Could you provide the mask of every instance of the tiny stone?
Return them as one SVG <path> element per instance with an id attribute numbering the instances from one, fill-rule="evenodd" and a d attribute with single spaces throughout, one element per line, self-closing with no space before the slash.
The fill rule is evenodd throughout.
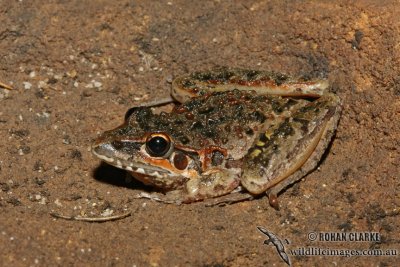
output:
<path id="1" fill-rule="evenodd" d="M 28 90 L 31 89 L 32 85 L 31 83 L 27 82 L 23 82 L 24 89 Z"/>
<path id="2" fill-rule="evenodd" d="M 44 81 L 39 81 L 38 84 L 38 88 L 46 88 L 47 87 L 47 83 Z"/>
<path id="3" fill-rule="evenodd" d="M 72 78 L 76 77 L 77 73 L 78 72 L 74 69 L 75 70 L 72 70 L 68 72 L 67 73 L 68 76 Z"/>
<path id="4" fill-rule="evenodd" d="M 54 205 L 55 204 L 60 207 L 62 206 L 62 204 L 59 199 L 57 199 L 54 201 Z"/>
<path id="5" fill-rule="evenodd" d="M 105 217 L 112 215 L 114 211 L 112 209 L 108 209 L 108 208 L 102 212 L 101 215 Z"/>
<path id="6" fill-rule="evenodd" d="M 166 80 L 168 83 L 172 83 L 173 79 L 173 77 L 170 73 L 166 78 Z"/>
<path id="7" fill-rule="evenodd" d="M 46 198 L 44 197 L 40 199 L 42 200 L 39 201 L 39 204 L 45 205 L 46 203 Z"/>
<path id="8" fill-rule="evenodd" d="M 97 81 L 94 82 L 94 87 L 98 88 L 102 86 L 102 83 Z"/>

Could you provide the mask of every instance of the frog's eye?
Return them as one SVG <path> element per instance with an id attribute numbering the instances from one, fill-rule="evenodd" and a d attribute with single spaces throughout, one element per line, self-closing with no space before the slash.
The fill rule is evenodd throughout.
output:
<path id="1" fill-rule="evenodd" d="M 171 154 L 168 152 L 172 152 L 172 147 L 171 140 L 168 135 L 167 135 L 163 133 L 154 133 L 150 135 L 149 136 L 146 141 L 146 149 L 150 156 L 157 157 L 162 157 L 169 156 L 166 154 Z"/>

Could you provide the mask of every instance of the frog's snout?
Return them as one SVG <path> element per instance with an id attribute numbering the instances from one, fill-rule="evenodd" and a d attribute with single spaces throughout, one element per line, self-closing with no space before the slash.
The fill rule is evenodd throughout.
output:
<path id="1" fill-rule="evenodd" d="M 114 153 L 114 149 L 111 145 L 111 144 L 106 143 L 102 143 L 97 140 L 96 140 L 91 147 L 91 151 L 94 155 L 103 160 L 107 162 L 112 163 L 114 160 L 114 156 L 113 158 Z"/>

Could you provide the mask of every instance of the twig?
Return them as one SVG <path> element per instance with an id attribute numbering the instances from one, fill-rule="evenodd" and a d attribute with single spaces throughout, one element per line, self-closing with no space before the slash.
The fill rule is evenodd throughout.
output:
<path id="1" fill-rule="evenodd" d="M 82 221 L 89 222 L 104 222 L 117 220 L 125 218 L 131 215 L 131 211 L 120 215 L 117 215 L 105 217 L 91 217 L 71 216 L 67 216 L 56 213 L 50 213 L 50 215 L 56 218 L 58 218 L 68 220 Z"/>
<path id="2" fill-rule="evenodd" d="M 0 87 L 2 87 L 9 90 L 13 90 L 14 89 L 10 86 L 0 81 Z"/>

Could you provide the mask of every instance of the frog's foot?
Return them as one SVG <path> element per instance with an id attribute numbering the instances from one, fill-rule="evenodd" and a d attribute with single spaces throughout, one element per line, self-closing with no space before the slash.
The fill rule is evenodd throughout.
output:
<path id="1" fill-rule="evenodd" d="M 255 196 L 251 194 L 246 192 L 241 192 L 243 188 L 239 187 L 233 191 L 229 194 L 221 196 L 214 198 L 208 198 L 203 201 L 206 207 L 220 206 L 224 206 L 248 200 L 252 200 Z M 187 198 L 185 201 L 183 191 L 175 190 L 177 191 L 170 191 L 165 194 L 154 192 L 152 193 L 142 192 L 136 195 L 136 198 L 144 198 L 153 200 L 159 202 L 170 204 L 175 204 L 179 205 L 182 204 L 182 198 L 184 203 L 194 202 L 193 198 Z M 203 200 L 201 199 L 197 199 L 198 201 Z"/>
<path id="2" fill-rule="evenodd" d="M 235 192 L 230 194 L 211 199 L 206 199 L 204 202 L 206 207 L 219 206 L 223 206 L 232 204 L 240 202 L 254 199 L 254 195 L 253 195 L 249 193 Z"/>
<path id="3" fill-rule="evenodd" d="M 248 193 L 238 192 L 234 192 L 229 194 L 222 196 L 216 198 L 206 199 L 204 201 L 205 206 L 209 207 L 216 206 L 223 206 L 232 204 L 240 202 L 254 199 L 254 195 Z M 141 192 L 135 196 L 135 198 L 142 199 L 149 199 L 158 202 L 169 204 L 173 204 L 180 205 L 184 202 L 188 203 L 194 201 L 191 199 L 185 201 L 179 200 L 176 196 L 175 192 L 172 194 L 164 194 L 155 192 L 151 193 L 145 192 Z"/>
<path id="4" fill-rule="evenodd" d="M 146 199 L 150 199 L 154 201 L 170 204 L 175 204 L 180 205 L 183 203 L 182 202 L 177 196 L 176 191 L 172 191 L 172 192 L 165 194 L 160 193 L 156 192 L 149 193 L 147 192 L 142 192 L 136 195 L 135 198 L 141 199 L 145 198 Z"/>
<path id="5" fill-rule="evenodd" d="M 134 197 L 137 198 L 143 198 L 150 199 L 154 201 L 160 202 L 168 204 L 172 204 L 181 205 L 182 203 L 182 201 L 177 198 L 167 194 L 166 195 L 161 193 L 156 192 L 150 193 L 145 192 L 141 192 Z"/>

